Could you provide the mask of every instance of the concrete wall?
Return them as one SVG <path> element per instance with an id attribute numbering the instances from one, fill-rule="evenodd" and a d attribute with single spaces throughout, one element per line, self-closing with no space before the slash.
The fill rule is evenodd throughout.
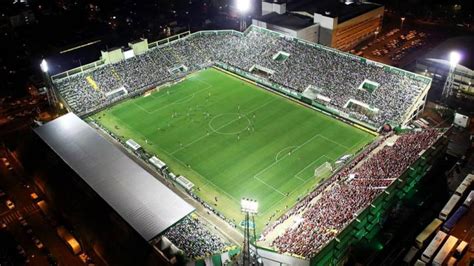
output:
<path id="1" fill-rule="evenodd" d="M 289 29 L 284 27 L 271 24 L 255 19 L 253 19 L 252 22 L 253 25 L 257 26 L 274 31 L 282 33 L 288 35 L 292 37 L 296 37 L 301 39 L 316 43 L 318 43 L 319 39 L 319 24 L 317 24 L 311 25 L 303 29 L 299 30 L 295 30 Z"/>
<path id="2" fill-rule="evenodd" d="M 115 63 L 116 63 L 125 59 L 124 58 L 123 52 L 121 48 L 120 48 L 109 51 L 101 51 L 101 59 L 104 59 L 106 64 Z"/>
<path id="3" fill-rule="evenodd" d="M 315 24 L 303 29 L 298 31 L 297 33 L 297 37 L 301 39 L 316 43 L 320 42 L 319 41 L 319 34 L 320 26 L 319 24 Z"/>
<path id="4" fill-rule="evenodd" d="M 324 16 L 320 14 L 314 14 L 314 22 L 319 24 L 319 34 L 318 39 L 320 44 L 331 47 L 332 46 L 333 38 L 333 31 L 336 27 L 337 23 L 337 18 L 333 18 Z"/>
<path id="5" fill-rule="evenodd" d="M 275 12 L 279 14 L 282 14 L 286 13 L 286 3 L 278 4 L 276 3 L 262 2 L 262 15 L 265 15 L 270 13 Z"/>
<path id="6" fill-rule="evenodd" d="M 135 55 L 143 54 L 144 53 L 148 51 L 148 40 L 146 39 L 144 39 L 138 42 L 133 43 L 129 43 L 129 47 L 133 49 Z"/>
<path id="7" fill-rule="evenodd" d="M 283 27 L 271 24 L 261 21 L 254 19 L 252 20 L 252 24 L 260 27 L 278 32 L 294 37 L 297 37 L 297 31 L 293 30 Z"/>

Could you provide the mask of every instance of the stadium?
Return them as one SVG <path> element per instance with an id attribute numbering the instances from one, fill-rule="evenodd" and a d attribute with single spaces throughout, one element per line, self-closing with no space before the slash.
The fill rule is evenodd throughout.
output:
<path id="1" fill-rule="evenodd" d="M 396 201 L 408 196 L 446 144 L 444 129 L 405 129 L 423 110 L 431 79 L 349 54 L 251 25 L 244 33 L 229 30 L 188 32 L 152 43 L 142 40 L 129 44 L 130 48 L 104 51 L 100 60 L 50 77 L 61 103 L 95 130 L 152 168 L 159 176 L 215 214 L 241 233 L 245 225 L 240 204 L 243 198 L 255 199 L 260 207 L 252 222 L 257 235 L 252 238 L 253 245 L 279 255 L 297 258 L 312 264 L 339 264 L 344 261 L 349 246 L 362 239 L 371 239 L 380 229 L 380 222 Z M 214 234 L 199 221 L 199 215 L 187 214 L 176 223 L 172 222 L 150 242 L 165 249 L 171 246 L 183 251 L 192 260 L 200 260 L 225 254 L 236 243 Z"/>

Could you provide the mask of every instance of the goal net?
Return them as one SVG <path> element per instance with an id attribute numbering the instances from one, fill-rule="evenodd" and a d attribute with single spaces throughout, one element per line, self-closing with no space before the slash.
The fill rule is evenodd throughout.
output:
<path id="1" fill-rule="evenodd" d="M 314 175 L 314 177 L 318 177 L 326 175 L 331 173 L 333 169 L 330 163 L 328 162 L 326 162 L 315 168 Z"/>

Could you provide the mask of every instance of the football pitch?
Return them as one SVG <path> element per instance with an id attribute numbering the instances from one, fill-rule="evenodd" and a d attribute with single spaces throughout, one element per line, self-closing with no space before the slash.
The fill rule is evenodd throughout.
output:
<path id="1" fill-rule="evenodd" d="M 331 117 L 261 88 L 253 84 L 218 70 L 211 68 L 190 75 L 180 82 L 161 89 L 147 96 L 142 96 L 124 101 L 91 117 L 123 140 L 134 139 L 147 151 L 155 155 L 165 162 L 176 175 L 183 175 L 196 185 L 193 190 L 198 196 L 238 225 L 244 217 L 240 212 L 240 200 L 244 197 L 255 199 L 259 202 L 259 213 L 256 219 L 257 231 L 261 230 L 268 221 L 273 221 L 328 176 L 329 172 L 320 176 L 314 176 L 315 169 L 326 162 L 334 163 L 340 157 L 347 154 L 353 154 L 376 137 L 369 133 L 351 126 Z"/>

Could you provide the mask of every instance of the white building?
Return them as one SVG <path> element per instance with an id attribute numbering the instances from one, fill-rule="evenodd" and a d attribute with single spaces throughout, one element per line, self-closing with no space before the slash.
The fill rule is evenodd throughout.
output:
<path id="1" fill-rule="evenodd" d="M 328 46 L 345 51 L 349 50 L 364 40 L 374 35 L 376 31 L 381 31 L 384 10 L 384 6 L 377 4 L 363 1 L 345 0 L 342 1 L 334 0 L 262 0 L 262 15 L 253 19 L 252 24 L 303 39 Z"/>

